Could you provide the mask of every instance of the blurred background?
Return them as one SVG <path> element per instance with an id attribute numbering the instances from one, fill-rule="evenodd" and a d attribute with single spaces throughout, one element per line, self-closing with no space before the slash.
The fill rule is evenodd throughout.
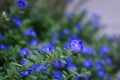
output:
<path id="1" fill-rule="evenodd" d="M 120 14 L 119 16 L 120 12 L 120 8 L 119 10 L 120 6 L 120 0 L 86 0 L 86 1 L 83 5 L 82 3 L 82 7 L 81 4 L 79 10 L 76 11 L 78 12 L 82 9 L 87 9 L 88 13 L 88 17 L 89 17 L 93 14 L 97 14 L 100 15 L 101 19 L 102 17 L 101 21 L 104 25 L 105 24 L 106 27 L 100 31 L 100 34 L 105 34 L 112 35 L 116 34 L 116 35 L 120 34 Z M 72 3 L 68 5 L 67 10 L 69 12 L 73 11 L 76 5 L 80 3 L 77 3 L 80 1 L 78 0 L 73 0 L 73 1 Z"/>

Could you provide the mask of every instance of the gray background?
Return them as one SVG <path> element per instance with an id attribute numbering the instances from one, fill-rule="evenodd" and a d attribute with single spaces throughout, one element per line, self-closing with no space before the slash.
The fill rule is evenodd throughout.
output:
<path id="1" fill-rule="evenodd" d="M 78 7 L 80 8 L 76 11 L 79 11 L 83 9 L 87 9 L 88 11 L 88 15 L 89 17 L 93 14 L 95 13 L 100 15 L 101 19 L 101 23 L 105 25 L 106 27 L 99 32 L 102 34 L 106 34 L 111 35 L 115 34 L 119 35 L 118 34 L 120 35 L 120 0 L 89 0 L 81 6 Z M 68 13 L 69 12 L 73 11 L 74 7 L 78 4 L 79 0 L 73 0 L 73 3 L 70 3 L 67 8 Z"/>

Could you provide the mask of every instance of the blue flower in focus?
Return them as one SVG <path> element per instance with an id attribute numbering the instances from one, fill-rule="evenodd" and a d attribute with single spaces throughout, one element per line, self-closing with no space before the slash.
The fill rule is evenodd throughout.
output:
<path id="1" fill-rule="evenodd" d="M 63 32 L 63 34 L 67 35 L 70 34 L 70 30 L 68 29 L 64 29 Z"/>
<path id="2" fill-rule="evenodd" d="M 90 55 L 94 55 L 95 51 L 96 50 L 92 47 L 88 46 L 87 47 L 83 47 L 83 51 L 81 51 L 85 54 Z"/>
<path id="3" fill-rule="evenodd" d="M 73 50 L 71 51 L 78 52 L 83 50 L 83 42 L 80 40 L 72 40 L 70 43 L 70 48 Z"/>
<path id="4" fill-rule="evenodd" d="M 20 27 L 22 25 L 22 21 L 21 18 L 15 17 L 13 19 L 14 24 L 18 27 Z"/>
<path id="5" fill-rule="evenodd" d="M 51 45 L 50 44 L 42 46 L 42 51 L 45 52 L 52 53 L 54 51 L 54 47 Z"/>
<path id="6" fill-rule="evenodd" d="M 30 50 L 28 48 L 24 48 L 19 51 L 19 52 L 21 56 L 27 56 Z"/>
<path id="7" fill-rule="evenodd" d="M 83 28 L 82 24 L 78 24 L 75 26 L 77 30 L 82 30 Z"/>
<path id="8" fill-rule="evenodd" d="M 63 64 L 61 61 L 56 60 L 56 61 L 53 62 L 53 66 L 56 68 L 61 68 Z"/>
<path id="9" fill-rule="evenodd" d="M 26 65 L 27 63 L 27 61 L 28 60 L 24 59 L 20 61 L 21 66 L 22 65 Z"/>
<path id="10" fill-rule="evenodd" d="M 78 69 L 76 65 L 72 64 L 68 64 L 67 66 L 67 70 L 70 71 L 76 71 L 74 72 L 78 71 Z"/>
<path id="11" fill-rule="evenodd" d="M 4 39 L 3 38 L 3 35 L 0 33 L 0 40 Z"/>
<path id="12" fill-rule="evenodd" d="M 24 35 L 27 36 L 31 36 L 35 38 L 37 37 L 37 36 L 36 32 L 32 29 L 28 29 L 24 31 Z"/>
<path id="13" fill-rule="evenodd" d="M 36 46 L 36 47 L 40 45 L 40 42 L 37 40 L 31 40 L 30 43 L 31 46 Z"/>
<path id="14" fill-rule="evenodd" d="M 23 76 L 29 76 L 27 75 L 31 74 L 32 70 L 30 69 L 28 70 L 24 70 L 19 73 Z"/>
<path id="15" fill-rule="evenodd" d="M 109 48 L 111 47 L 105 46 L 104 46 L 100 48 L 99 51 L 100 54 L 109 54 L 111 49 Z"/>
<path id="16" fill-rule="evenodd" d="M 62 80 L 62 72 L 61 71 L 57 71 L 55 72 L 54 73 L 54 79 L 57 80 Z"/>
<path id="17" fill-rule="evenodd" d="M 17 2 L 16 3 L 19 8 L 24 9 L 26 8 L 28 4 L 26 0 L 17 0 Z"/>
<path id="18" fill-rule="evenodd" d="M 10 47 L 6 45 L 0 44 L 0 50 L 9 50 L 10 48 Z"/>
<path id="19" fill-rule="evenodd" d="M 95 65 L 97 69 L 103 69 L 104 67 L 103 63 L 99 60 L 97 60 L 96 63 L 96 65 Z"/>
<path id="20" fill-rule="evenodd" d="M 88 68 L 92 68 L 93 66 L 93 61 L 89 59 L 85 59 L 87 60 L 84 60 L 82 64 L 83 64 L 84 67 Z"/>
<path id="21" fill-rule="evenodd" d="M 104 77 L 106 74 L 107 73 L 103 70 L 99 70 L 97 73 L 97 76 L 100 77 Z"/>

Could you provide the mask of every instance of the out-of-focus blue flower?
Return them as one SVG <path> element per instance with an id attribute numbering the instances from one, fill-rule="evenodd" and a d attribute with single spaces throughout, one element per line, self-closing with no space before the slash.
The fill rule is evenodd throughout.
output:
<path id="1" fill-rule="evenodd" d="M 24 9 L 26 8 L 28 4 L 26 0 L 17 0 L 17 2 L 16 3 L 19 8 Z"/>
<path id="2" fill-rule="evenodd" d="M 118 36 L 114 35 L 113 35 L 109 37 L 108 38 L 109 41 L 114 41 L 118 40 Z"/>
<path id="3" fill-rule="evenodd" d="M 65 59 L 65 60 L 68 65 L 71 64 L 72 64 L 73 58 L 74 57 L 70 56 Z"/>
<path id="4" fill-rule="evenodd" d="M 9 50 L 11 48 L 7 45 L 0 44 L 0 50 Z"/>
<path id="5" fill-rule="evenodd" d="M 27 56 L 30 50 L 28 48 L 24 48 L 19 51 L 19 52 L 21 56 Z"/>
<path id="6" fill-rule="evenodd" d="M 96 63 L 96 65 L 95 65 L 97 69 L 103 69 L 104 67 L 103 63 L 99 60 L 97 60 Z"/>
<path id="7" fill-rule="evenodd" d="M 88 46 L 84 47 L 83 46 L 83 51 L 81 51 L 85 54 L 90 55 L 94 55 L 95 51 L 96 50 L 92 47 Z"/>
<path id="8" fill-rule="evenodd" d="M 83 42 L 80 40 L 72 40 L 70 43 L 70 48 L 73 50 L 71 51 L 78 52 L 83 50 Z"/>
<path id="9" fill-rule="evenodd" d="M 72 0 L 67 0 L 68 3 L 72 3 L 74 1 Z"/>
<path id="10" fill-rule="evenodd" d="M 53 66 L 56 68 L 61 68 L 63 64 L 61 61 L 56 60 L 56 61 L 53 62 Z"/>
<path id="11" fill-rule="evenodd" d="M 29 76 L 27 75 L 31 74 L 32 70 L 30 69 L 28 70 L 24 70 L 19 73 L 23 76 Z"/>
<path id="12" fill-rule="evenodd" d="M 92 16 L 92 20 L 97 21 L 101 20 L 100 19 L 100 16 L 97 14 L 93 14 Z"/>
<path id="13" fill-rule="evenodd" d="M 22 25 L 22 21 L 21 18 L 15 17 L 13 19 L 14 24 L 18 27 L 20 27 Z"/>
<path id="14" fill-rule="evenodd" d="M 106 74 L 107 73 L 103 70 L 99 70 L 98 72 L 97 70 L 97 76 L 100 77 L 104 77 Z"/>
<path id="15" fill-rule="evenodd" d="M 110 66 L 114 65 L 113 64 L 113 62 L 111 58 L 107 57 L 103 57 L 103 60 Z"/>
<path id="16" fill-rule="evenodd" d="M 65 13 L 65 17 L 68 19 L 71 19 L 73 16 L 73 14 L 69 12 L 67 13 Z"/>
<path id="17" fill-rule="evenodd" d="M 47 64 L 43 64 L 39 66 L 38 69 L 38 71 L 39 69 L 42 74 L 46 74 L 47 70 Z"/>
<path id="18" fill-rule="evenodd" d="M 86 78 L 84 77 L 78 77 L 74 80 L 86 80 Z"/>
<path id="19" fill-rule="evenodd" d="M 78 69 L 76 65 L 71 63 L 72 64 L 68 64 L 67 66 L 67 70 L 70 71 L 76 71 L 74 72 L 78 71 Z"/>
<path id="20" fill-rule="evenodd" d="M 53 30 L 51 34 L 52 36 L 53 34 L 53 36 L 58 38 L 60 35 L 60 34 L 57 30 Z"/>
<path id="21" fill-rule="evenodd" d="M 40 45 L 40 42 L 37 40 L 31 40 L 30 43 L 31 46 L 36 46 L 36 47 Z"/>
<path id="22" fill-rule="evenodd" d="M 82 24 L 78 24 L 75 26 L 77 30 L 82 30 L 83 28 Z"/>
<path id="23" fill-rule="evenodd" d="M 27 63 L 27 61 L 28 60 L 24 59 L 20 61 L 21 66 L 22 65 L 26 65 Z"/>
<path id="24" fill-rule="evenodd" d="M 4 39 L 3 38 L 3 35 L 0 33 L 0 40 Z"/>
<path id="25" fill-rule="evenodd" d="M 92 68 L 93 66 L 93 61 L 89 59 L 85 59 L 87 60 L 84 60 L 82 64 L 83 64 L 84 67 L 88 68 Z"/>
<path id="26" fill-rule="evenodd" d="M 57 40 L 55 39 L 51 40 L 50 43 L 51 45 L 55 45 L 57 42 Z"/>
<path id="27" fill-rule="evenodd" d="M 42 46 L 42 51 L 45 52 L 52 53 L 54 51 L 54 47 L 51 45 L 50 44 Z"/>
<path id="28" fill-rule="evenodd" d="M 29 67 L 34 71 L 34 75 L 36 76 L 37 75 L 36 71 L 40 66 L 40 64 L 35 64 Z"/>
<path id="29" fill-rule="evenodd" d="M 54 79 L 57 80 L 62 80 L 62 72 L 61 71 L 57 71 L 55 72 L 54 73 Z"/>
<path id="30" fill-rule="evenodd" d="M 75 40 L 79 40 L 80 38 L 76 35 L 72 35 L 71 37 L 70 35 L 69 41 Z"/>
<path id="31" fill-rule="evenodd" d="M 96 28 L 98 28 L 100 26 L 100 22 L 98 21 L 91 21 L 92 25 Z"/>
<path id="32" fill-rule="evenodd" d="M 36 32 L 32 29 L 28 29 L 24 31 L 24 35 L 27 36 L 31 36 L 36 38 L 37 36 Z"/>
<path id="33" fill-rule="evenodd" d="M 67 41 L 64 45 L 64 47 L 66 50 L 70 49 L 70 46 L 68 42 Z"/>
<path id="34" fill-rule="evenodd" d="M 63 29 L 63 34 L 67 35 L 70 34 L 70 30 L 68 29 Z"/>
<path id="35" fill-rule="evenodd" d="M 99 51 L 100 54 L 109 54 L 111 49 L 109 48 L 111 47 L 105 46 L 104 46 L 100 48 Z"/>

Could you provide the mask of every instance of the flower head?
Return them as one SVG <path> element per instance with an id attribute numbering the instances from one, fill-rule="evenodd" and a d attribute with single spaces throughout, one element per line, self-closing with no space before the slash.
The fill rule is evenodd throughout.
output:
<path id="1" fill-rule="evenodd" d="M 56 61 L 53 62 L 53 66 L 56 68 L 61 68 L 63 64 L 61 61 L 56 60 Z"/>
<path id="2" fill-rule="evenodd" d="M 76 71 L 74 72 L 78 71 L 78 69 L 76 65 L 74 64 L 68 64 L 67 67 L 68 71 Z"/>
<path id="3" fill-rule="evenodd" d="M 75 26 L 77 30 L 82 30 L 83 29 L 83 25 L 82 24 L 78 24 Z"/>
<path id="4" fill-rule="evenodd" d="M 103 69 L 104 67 L 103 63 L 99 60 L 97 62 L 96 60 L 96 65 L 95 65 L 97 69 Z"/>
<path id="5" fill-rule="evenodd" d="M 30 69 L 28 70 L 24 70 L 19 73 L 23 76 L 29 76 L 27 75 L 31 74 L 32 70 Z"/>
<path id="6" fill-rule="evenodd" d="M 104 77 L 106 74 L 107 73 L 103 70 L 99 70 L 97 73 L 97 76 L 100 77 Z"/>
<path id="7" fill-rule="evenodd" d="M 63 32 L 63 34 L 67 35 L 70 34 L 70 30 L 68 29 L 64 29 Z"/>
<path id="8" fill-rule="evenodd" d="M 24 59 L 20 61 L 21 66 L 22 65 L 26 65 L 27 63 L 27 61 L 28 60 Z"/>
<path id="9" fill-rule="evenodd" d="M 15 17 L 13 19 L 14 24 L 18 27 L 20 27 L 22 25 L 22 21 L 21 18 Z"/>
<path id="10" fill-rule="evenodd" d="M 9 50 L 10 48 L 8 45 L 0 44 L 0 50 Z"/>
<path id="11" fill-rule="evenodd" d="M 87 46 L 88 47 L 83 47 L 83 53 L 89 55 L 93 55 L 95 53 L 95 49 L 93 47 Z"/>
<path id="12" fill-rule="evenodd" d="M 99 49 L 99 53 L 102 54 L 109 54 L 111 49 L 109 49 L 111 48 L 107 46 L 103 46 Z"/>
<path id="13" fill-rule="evenodd" d="M 41 43 L 37 40 L 31 40 L 30 43 L 31 46 L 39 46 L 40 44 Z"/>
<path id="14" fill-rule="evenodd" d="M 30 50 L 28 48 L 24 48 L 19 51 L 19 52 L 21 56 L 27 56 Z"/>
<path id="15" fill-rule="evenodd" d="M 31 36 L 36 38 L 37 36 L 36 32 L 32 29 L 28 29 L 24 31 L 24 35 L 27 36 Z"/>
<path id="16" fill-rule="evenodd" d="M 89 59 L 87 59 L 83 61 L 83 66 L 87 68 L 92 68 L 93 66 L 93 61 Z"/>
<path id="17" fill-rule="evenodd" d="M 17 0 L 17 2 L 16 3 L 19 8 L 24 9 L 26 8 L 28 4 L 26 0 Z"/>
<path id="18" fill-rule="evenodd" d="M 61 71 L 57 71 L 55 72 L 54 73 L 54 79 L 57 80 L 62 80 L 62 72 Z"/>
<path id="19" fill-rule="evenodd" d="M 83 42 L 80 40 L 72 40 L 70 43 L 70 48 L 73 50 L 71 51 L 78 52 L 83 50 Z"/>
<path id="20" fill-rule="evenodd" d="M 55 39 L 51 40 L 50 43 L 51 45 L 55 45 L 57 42 L 57 40 Z"/>
<path id="21" fill-rule="evenodd" d="M 43 52 L 52 53 L 54 51 L 54 47 L 51 45 L 50 44 L 42 46 L 42 50 Z"/>

